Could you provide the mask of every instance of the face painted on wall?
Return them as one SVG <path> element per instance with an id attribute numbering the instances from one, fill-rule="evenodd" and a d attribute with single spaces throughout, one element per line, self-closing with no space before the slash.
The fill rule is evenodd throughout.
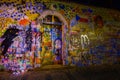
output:
<path id="1" fill-rule="evenodd" d="M 61 40 L 59 39 L 58 38 L 55 42 L 55 47 L 56 49 L 60 49 L 61 47 Z"/>
<path id="2" fill-rule="evenodd" d="M 100 28 L 102 28 L 104 24 L 103 25 L 103 21 L 102 16 L 98 15 L 99 16 L 95 16 L 94 21 L 96 25 Z"/>
<path id="3" fill-rule="evenodd" d="M 80 41 L 80 35 L 78 34 L 72 34 L 70 40 L 70 44 L 72 49 L 79 48 L 80 48 L 80 43 L 81 39 Z"/>

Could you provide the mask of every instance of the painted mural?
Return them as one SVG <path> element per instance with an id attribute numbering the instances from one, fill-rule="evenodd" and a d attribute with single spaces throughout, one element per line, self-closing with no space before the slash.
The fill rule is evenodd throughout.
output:
<path id="1" fill-rule="evenodd" d="M 114 10 L 103 8 L 98 8 L 90 6 L 86 6 L 78 4 L 53 1 L 49 2 L 49 0 L 33 1 L 35 0 L 29 1 L 30 0 L 25 1 L 23 0 L 15 1 L 11 0 L 5 1 L 6 0 L 1 0 L 0 3 L 0 36 L 1 36 L 0 40 L 1 48 L 0 46 L 1 60 L 0 65 L 4 65 L 5 69 L 12 70 L 14 74 L 18 74 L 19 73 L 24 72 L 35 67 L 39 67 L 42 65 L 52 65 L 56 64 L 65 65 L 86 66 L 90 65 L 111 64 L 116 64 L 120 63 L 120 57 L 119 59 L 120 53 L 120 12 L 116 10 Z"/>

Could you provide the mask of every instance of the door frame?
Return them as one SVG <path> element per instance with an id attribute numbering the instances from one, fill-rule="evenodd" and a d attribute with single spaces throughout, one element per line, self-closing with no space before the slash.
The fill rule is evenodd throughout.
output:
<path id="1" fill-rule="evenodd" d="M 66 42 L 67 38 L 66 40 L 66 35 L 68 28 L 68 24 L 66 20 L 63 16 L 64 15 L 62 15 L 58 12 L 54 10 L 47 10 L 43 11 L 40 15 L 37 20 L 40 24 L 40 27 L 42 27 L 42 22 L 43 18 L 44 18 L 48 15 L 52 15 L 58 17 L 59 19 L 62 23 L 62 64 L 65 65 L 66 65 L 67 51 L 68 53 L 67 48 L 67 40 Z M 66 31 L 66 29 L 67 29 L 67 30 Z"/>

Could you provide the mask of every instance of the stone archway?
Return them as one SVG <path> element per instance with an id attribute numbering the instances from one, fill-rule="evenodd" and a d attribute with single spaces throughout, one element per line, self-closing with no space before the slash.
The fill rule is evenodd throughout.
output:
<path id="1" fill-rule="evenodd" d="M 67 22 L 63 16 L 63 14 L 62 16 L 59 12 L 52 10 L 46 10 L 42 12 L 40 17 L 37 19 L 42 19 L 46 17 L 48 15 L 53 15 L 59 18 L 62 23 L 63 21 L 63 25 L 64 25 L 68 27 L 68 23 Z"/>
<path id="2" fill-rule="evenodd" d="M 65 65 L 66 63 L 67 50 L 67 46 L 66 41 L 67 43 L 66 38 L 67 29 L 66 31 L 67 27 L 68 29 L 68 24 L 64 17 L 63 18 L 63 14 L 62 16 L 59 12 L 52 10 L 47 10 L 43 11 L 40 15 L 40 17 L 38 17 L 38 21 L 42 27 L 42 22 L 43 18 L 44 18 L 49 15 L 52 15 L 58 17 L 59 19 L 62 23 L 62 64 Z"/>

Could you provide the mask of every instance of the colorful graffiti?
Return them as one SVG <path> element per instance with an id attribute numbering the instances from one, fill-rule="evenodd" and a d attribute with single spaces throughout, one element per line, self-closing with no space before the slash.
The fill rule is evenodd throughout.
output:
<path id="1" fill-rule="evenodd" d="M 115 63 L 119 63 L 119 54 L 120 52 L 119 47 L 120 49 L 119 42 L 120 36 L 119 32 L 120 30 L 119 26 L 120 26 L 119 22 L 120 18 L 119 16 L 120 12 L 118 11 L 101 8 L 91 7 L 72 3 L 72 5 L 67 3 L 61 2 L 57 2 L 57 1 L 50 3 L 49 0 L 45 0 L 39 1 L 41 0 L 33 1 L 35 0 L 29 1 L 30 0 L 19 2 L 21 1 L 11 1 L 13 0 L 8 1 L 8 3 L 3 0 L 1 4 L 0 2 L 0 31 L 1 29 L 0 36 L 0 42 L 1 46 L 0 49 L 1 55 L 1 63 L 6 69 L 11 70 L 16 74 L 26 71 L 30 68 L 30 69 L 34 67 L 40 67 L 41 65 L 48 64 L 74 65 L 81 66 L 94 65 L 110 63 L 111 64 Z M 17 66 L 13 65 L 17 63 Z"/>

